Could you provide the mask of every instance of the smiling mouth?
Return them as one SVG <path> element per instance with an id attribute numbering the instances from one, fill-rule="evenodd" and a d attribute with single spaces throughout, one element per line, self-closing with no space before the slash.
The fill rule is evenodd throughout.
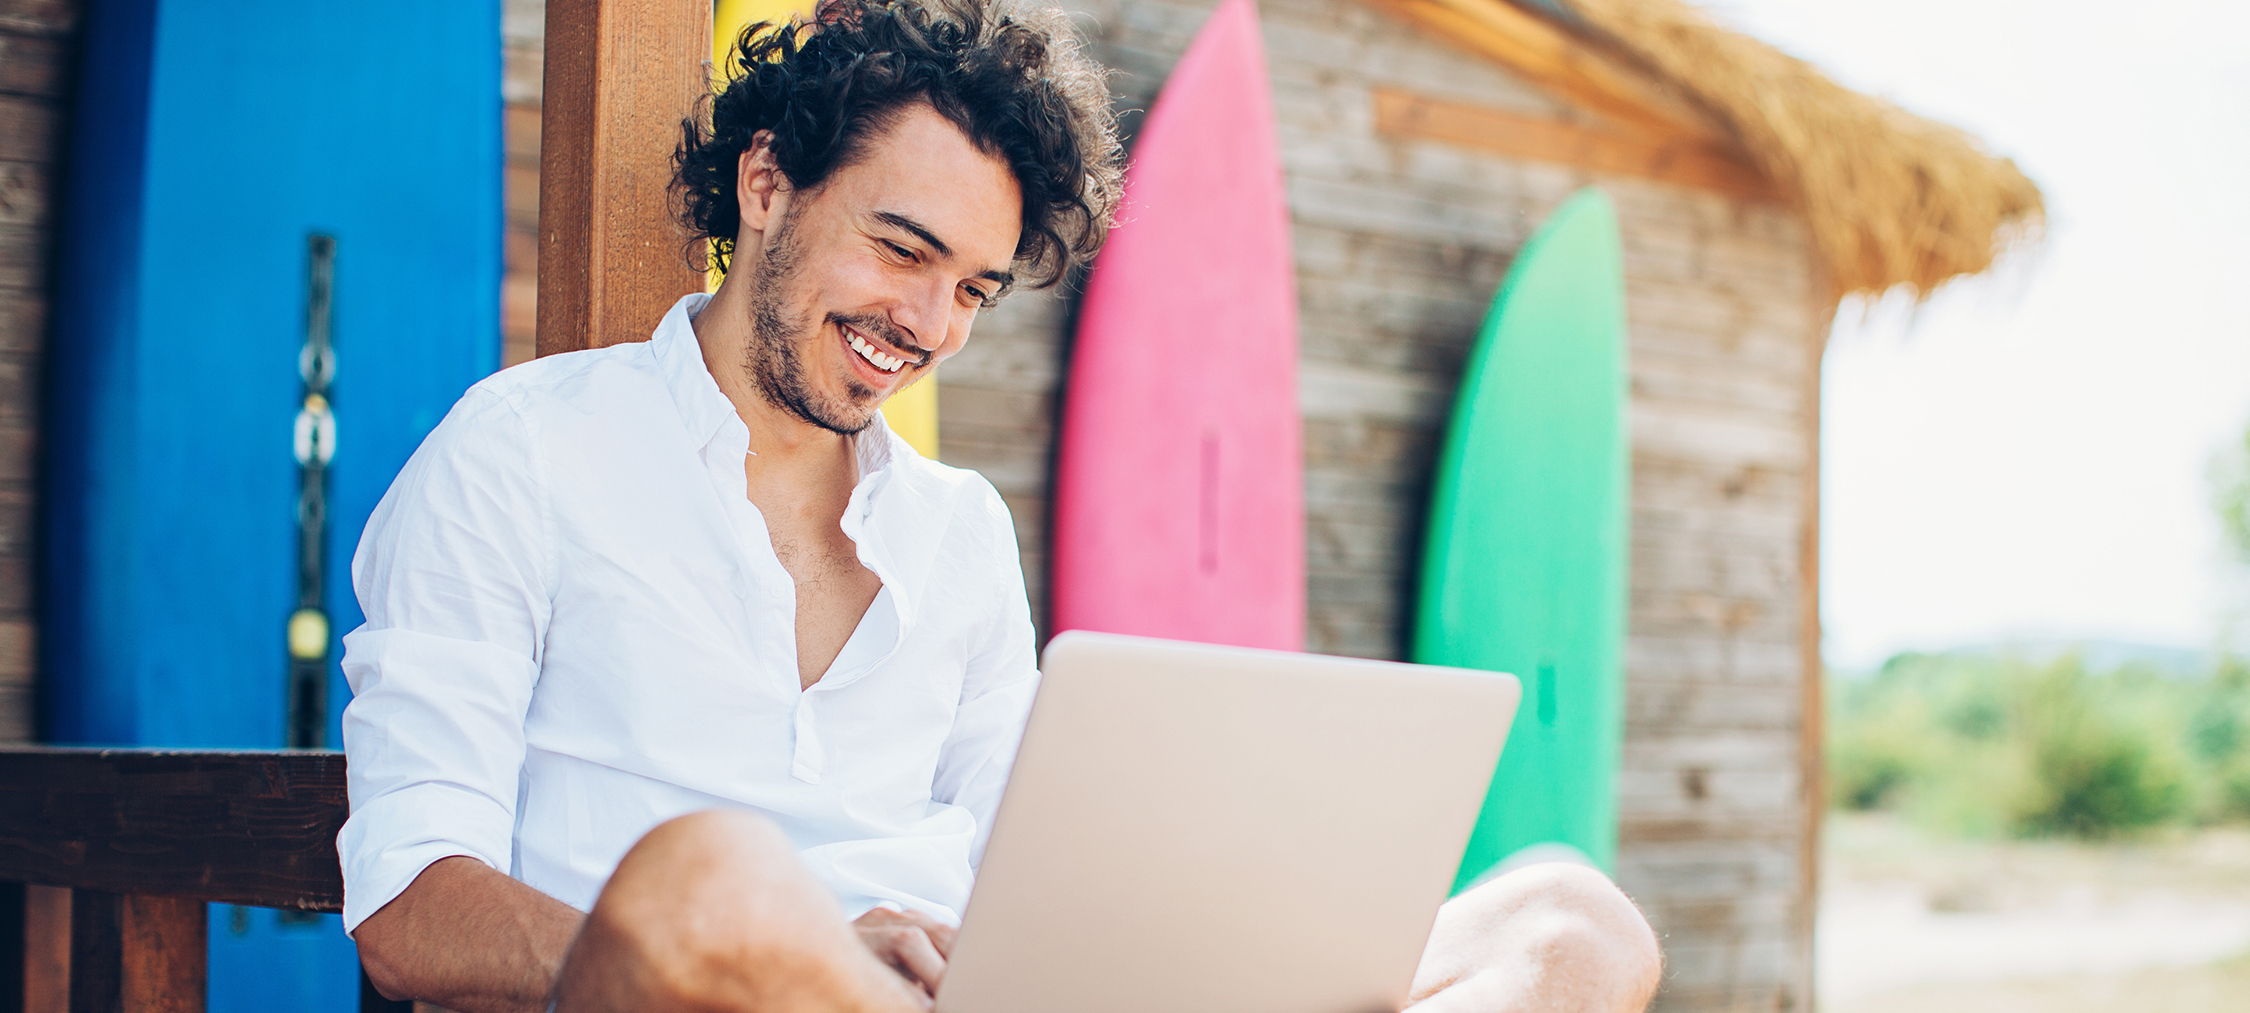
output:
<path id="1" fill-rule="evenodd" d="M 852 350 L 878 369 L 888 373 L 897 373 L 908 361 L 888 354 L 878 349 L 856 333 L 847 330 L 848 343 Z"/>

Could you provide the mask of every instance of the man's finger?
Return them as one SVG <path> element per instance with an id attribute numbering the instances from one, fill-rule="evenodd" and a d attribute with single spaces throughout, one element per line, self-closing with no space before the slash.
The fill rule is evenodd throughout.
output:
<path id="1" fill-rule="evenodd" d="M 899 913 L 898 917 L 922 929 L 941 956 L 948 959 L 958 931 L 955 927 L 937 919 L 923 912 L 912 910 Z"/>
<path id="2" fill-rule="evenodd" d="M 944 977 L 946 961 L 927 933 L 918 926 L 899 926 L 884 931 L 884 945 L 888 951 L 883 955 L 906 976 L 922 985 L 927 992 L 934 996 Z"/>
<path id="3" fill-rule="evenodd" d="M 953 926 L 938 922 L 925 929 L 927 936 L 941 955 L 949 961 L 959 930 Z"/>

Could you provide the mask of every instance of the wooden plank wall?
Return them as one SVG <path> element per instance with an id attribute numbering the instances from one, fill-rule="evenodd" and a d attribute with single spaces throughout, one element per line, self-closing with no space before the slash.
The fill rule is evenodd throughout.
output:
<path id="1" fill-rule="evenodd" d="M 1389 139 L 1376 132 L 1376 90 L 1400 90 L 1527 117 L 1584 123 L 1592 120 L 1483 60 L 1352 0 L 1261 0 L 1291 200 L 1300 292 L 1311 602 L 1308 649 L 1390 659 L 1403 653 L 1424 500 L 1441 427 L 1470 340 L 1514 253 L 1553 206 L 1580 186 L 1599 185 L 1617 202 L 1624 231 L 1629 297 L 1634 492 L 1627 735 L 1618 788 L 1622 831 L 1618 878 L 1658 924 L 1670 964 L 1659 1008 L 1669 1011 L 1806 1009 L 1810 954 L 1800 850 L 1808 824 L 1801 776 L 1801 563 L 1821 309 L 1807 237 L 1798 221 L 1775 206 L 1666 183 L 1607 176 L 1440 143 Z M 941 407 L 942 458 L 990 477 L 1013 510 L 1034 605 L 1044 606 L 1047 482 L 1073 296 L 1068 290 L 1018 294 L 981 320 L 966 351 L 943 367 Z M 1144 110 L 1211 5 L 1173 0 L 1070 0 L 1129 111 Z M 509 360 L 528 357 L 528 336 L 514 337 L 533 264 L 524 259 L 536 220 L 537 130 L 510 130 Z M 507 0 L 509 115 L 536 109 L 542 0 Z"/>
<path id="2" fill-rule="evenodd" d="M 34 734 L 35 629 L 33 620 L 34 488 L 40 358 L 46 337 L 48 313 L 48 273 L 53 246 L 53 215 L 59 211 L 57 188 L 64 137 L 64 111 L 74 68 L 72 42 L 81 6 L 78 0 L 0 0 L 0 742 L 28 742 Z"/>
<path id="3" fill-rule="evenodd" d="M 1800 554 L 1821 308 L 1803 227 L 1775 206 L 1640 179 L 1605 176 L 1433 142 L 1389 140 L 1375 132 L 1375 91 L 1402 90 L 1519 115 L 1582 123 L 1590 119 L 1482 60 L 1351 0 L 1261 0 L 1291 200 L 1301 308 L 1312 651 L 1380 657 L 1403 653 L 1423 506 L 1440 429 L 1470 340 L 1515 251 L 1556 203 L 1582 185 L 1600 185 L 1619 205 L 1628 262 L 1634 493 L 1627 737 L 1620 773 L 1620 879 L 1662 931 L 1670 963 L 1662 1010 L 1790 1010 L 1809 1006 L 1810 943 L 1800 871 L 1806 795 L 1800 776 Z M 985 471 L 1010 499 L 1037 595 L 1047 471 L 1069 305 L 1068 294 L 1018 299 L 980 324 L 968 350 L 945 367 L 941 422 L 945 460 Z M 1160 0 L 1075 0 L 1128 109 L 1144 109 L 1211 5 Z"/>
<path id="4" fill-rule="evenodd" d="M 545 0 L 504 0 L 502 17 L 504 182 L 504 275 L 501 305 L 501 361 L 504 367 L 534 358 L 537 312 L 539 181 L 545 15 Z"/>

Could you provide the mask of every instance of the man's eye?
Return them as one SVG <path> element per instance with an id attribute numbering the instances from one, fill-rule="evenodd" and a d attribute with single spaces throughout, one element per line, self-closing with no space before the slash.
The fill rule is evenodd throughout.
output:
<path id="1" fill-rule="evenodd" d="M 885 240 L 884 245 L 896 256 L 911 261 L 915 259 L 914 251 L 899 244 Z"/>

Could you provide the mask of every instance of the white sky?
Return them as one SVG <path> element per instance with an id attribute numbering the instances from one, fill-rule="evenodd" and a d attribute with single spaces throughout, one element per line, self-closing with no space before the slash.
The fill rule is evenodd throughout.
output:
<path id="1" fill-rule="evenodd" d="M 2052 217 L 2047 245 L 2037 255 L 1944 293 L 1911 319 L 1895 306 L 1865 322 L 1846 314 L 1827 357 L 1824 401 L 1823 612 L 1831 664 L 1872 666 L 1895 652 L 2019 638 L 2111 638 L 2203 649 L 2217 638 L 2231 580 L 2208 497 L 2207 461 L 2250 415 L 2250 2 L 2211 0 L 1885 0 L 1709 0 L 1721 18 L 1821 67 L 1842 83 L 1972 131 L 2042 185 Z"/>

